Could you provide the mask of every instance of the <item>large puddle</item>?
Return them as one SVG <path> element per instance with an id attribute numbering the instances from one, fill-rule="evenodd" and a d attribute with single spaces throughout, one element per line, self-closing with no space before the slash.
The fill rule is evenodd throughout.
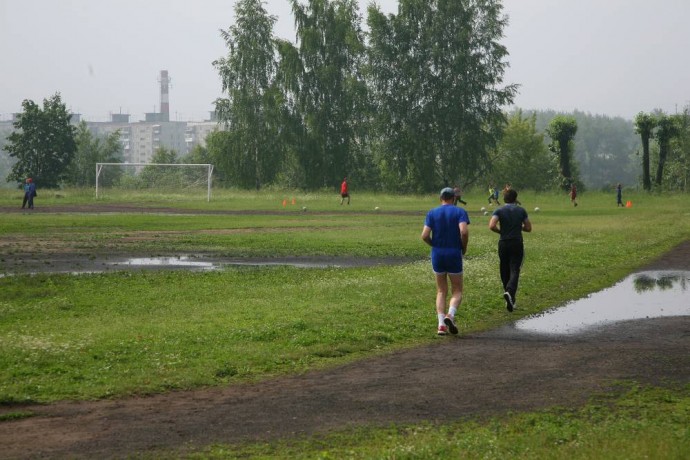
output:
<path id="1" fill-rule="evenodd" d="M 294 259 L 281 259 L 277 260 L 263 259 L 231 259 L 216 261 L 200 260 L 196 258 L 188 256 L 174 257 L 133 258 L 109 263 L 109 265 L 116 267 L 143 268 L 150 268 L 169 269 L 174 268 L 204 270 L 217 270 L 232 266 L 252 266 L 256 267 L 265 266 L 291 266 L 303 268 L 319 268 L 353 266 L 348 260 L 344 260 L 340 263 L 334 260 L 328 261 L 309 261 Z"/>
<path id="2" fill-rule="evenodd" d="M 370 267 L 384 265 L 395 265 L 410 262 L 410 259 L 391 258 L 337 257 L 333 256 L 277 257 L 260 257 L 238 258 L 188 254 L 189 255 L 149 257 L 124 257 L 116 256 L 101 258 L 94 258 L 82 256 L 59 256 L 40 258 L 27 258 L 16 261 L 6 261 L 0 267 L 0 277 L 23 274 L 56 273 L 63 273 L 75 275 L 119 271 L 145 270 L 149 271 L 166 270 L 209 271 L 240 267 L 290 266 L 300 268 L 330 268 Z"/>
<path id="3" fill-rule="evenodd" d="M 671 316 L 690 316 L 690 298 L 687 291 L 690 286 L 690 271 L 646 271 L 633 274 L 613 286 L 549 311 L 517 321 L 514 325 L 515 330 L 532 333 L 569 335 L 617 322 L 630 320 Z"/>

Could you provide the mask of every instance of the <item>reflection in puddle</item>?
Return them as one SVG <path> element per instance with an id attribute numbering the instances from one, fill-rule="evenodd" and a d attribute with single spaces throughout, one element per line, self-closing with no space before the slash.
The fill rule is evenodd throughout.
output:
<path id="1" fill-rule="evenodd" d="M 519 331 L 547 334 L 572 334 L 582 332 L 583 330 L 621 321 L 669 316 L 683 316 L 690 315 L 690 301 L 687 290 L 690 286 L 690 271 L 649 271 L 634 274 L 615 285 L 582 299 L 571 302 L 562 307 L 548 311 L 537 316 L 529 317 L 516 322 L 514 326 Z"/>

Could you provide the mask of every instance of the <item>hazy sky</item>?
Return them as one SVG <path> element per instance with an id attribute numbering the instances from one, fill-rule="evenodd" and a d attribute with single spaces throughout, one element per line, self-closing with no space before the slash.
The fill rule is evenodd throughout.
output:
<path id="1" fill-rule="evenodd" d="M 233 24 L 234 0 L 0 0 L 0 120 L 10 120 L 11 113 L 21 111 L 21 101 L 29 98 L 37 103 L 59 91 L 69 109 L 92 121 L 108 121 L 110 113 L 131 113 L 133 122 L 144 118 L 144 113 L 160 110 L 158 78 L 160 70 L 167 69 L 171 77 L 170 100 L 171 120 L 206 120 L 216 98 L 222 96 L 218 75 L 211 62 L 227 53 L 218 31 Z M 504 0 L 504 12 L 510 20 L 503 41 L 510 54 L 505 82 L 522 85 L 514 105 L 526 109 L 580 110 L 591 113 L 632 118 L 636 113 L 660 108 L 670 114 L 690 104 L 690 59 L 686 50 L 690 40 L 690 0 Z M 264 3 L 269 13 L 278 17 L 275 34 L 294 41 L 294 27 L 288 0 L 269 0 Z M 377 0 L 383 12 L 396 13 L 398 0 Z M 371 0 L 359 0 L 363 15 Z"/>

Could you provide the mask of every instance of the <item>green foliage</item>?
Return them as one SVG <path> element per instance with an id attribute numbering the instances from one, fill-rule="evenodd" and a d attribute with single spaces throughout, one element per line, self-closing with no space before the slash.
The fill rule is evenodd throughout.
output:
<path id="1" fill-rule="evenodd" d="M 350 0 L 309 0 L 304 4 L 296 0 L 291 1 L 297 32 L 297 49 L 292 51 L 283 43 L 282 55 L 290 60 L 282 69 L 287 97 L 295 100 L 294 112 L 301 121 L 300 129 L 295 133 L 299 148 L 295 150 L 295 158 L 304 174 L 305 188 L 337 187 L 345 176 L 351 177 L 355 174 L 365 170 L 367 165 L 364 130 L 368 114 L 367 88 L 362 72 L 365 48 L 357 2 Z"/>
<path id="2" fill-rule="evenodd" d="M 85 122 L 81 122 L 77 127 L 76 136 L 76 152 L 68 167 L 65 182 L 68 185 L 79 187 L 95 186 L 95 173 L 96 163 L 103 162 L 122 162 L 122 147 L 120 143 L 120 135 L 119 131 L 107 135 L 103 138 L 96 137 L 89 129 Z M 118 181 L 122 170 L 117 170 L 105 177 L 101 185 L 108 186 Z"/>
<path id="3" fill-rule="evenodd" d="M 500 87 L 506 65 L 507 49 L 498 43 L 507 20 L 501 15 L 502 7 L 499 1 L 402 0 L 396 15 L 385 16 L 374 3 L 368 10 L 368 23 L 370 30 L 369 65 L 376 105 L 375 133 L 376 151 L 388 185 L 405 190 L 433 191 L 443 182 L 473 183 L 488 168 L 488 156 L 498 140 L 504 121 L 501 107 L 510 104 L 517 90 L 514 85 Z"/>
<path id="4" fill-rule="evenodd" d="M 656 174 L 656 185 L 661 187 L 664 174 L 664 169 L 671 146 L 671 141 L 681 133 L 682 115 L 676 115 L 668 116 L 662 113 L 657 116 L 657 129 L 656 136 L 659 146 L 659 153 L 658 164 Z"/>
<path id="5" fill-rule="evenodd" d="M 243 170 L 235 167 L 230 160 L 230 153 L 233 149 L 233 134 L 224 130 L 220 131 L 215 131 L 209 134 L 206 139 L 206 144 L 208 151 L 208 155 L 215 168 L 214 170 L 218 180 L 215 185 L 228 186 L 241 186 L 237 181 Z"/>
<path id="6" fill-rule="evenodd" d="M 180 167 L 172 166 L 145 166 L 138 175 L 135 176 L 138 186 L 153 189 L 157 188 L 172 189 L 176 187 L 180 187 L 182 183 L 181 178 L 185 172 Z M 154 153 L 150 163 L 163 164 L 161 165 L 178 163 L 176 152 L 160 146 Z"/>
<path id="7" fill-rule="evenodd" d="M 228 49 L 228 56 L 213 62 L 221 78 L 223 92 L 228 92 L 228 98 L 219 98 L 216 102 L 216 112 L 220 120 L 226 124 L 227 132 L 223 136 L 228 142 L 224 143 L 221 151 L 217 142 L 212 151 L 214 162 L 225 177 L 237 186 L 260 189 L 264 184 L 273 182 L 282 162 L 284 144 L 280 143 L 282 94 L 275 85 L 276 63 L 272 31 L 276 18 L 268 15 L 260 0 L 240 0 L 235 5 L 236 24 L 221 33 Z"/>
<path id="8" fill-rule="evenodd" d="M 677 123 L 678 133 L 670 141 L 670 154 L 664 170 L 664 175 L 663 182 L 667 190 L 683 191 L 687 192 L 690 188 L 690 108 L 686 108 L 682 114 L 677 115 Z"/>
<path id="9" fill-rule="evenodd" d="M 509 183 L 518 190 L 532 190 L 539 191 L 550 190 L 553 186 L 556 175 L 557 167 L 554 157 L 550 154 L 544 141 L 544 135 L 537 132 L 536 127 L 536 113 L 523 118 L 522 110 L 518 110 L 509 116 L 507 124 L 492 160 L 492 173 L 484 182 L 498 184 Z"/>
<path id="10" fill-rule="evenodd" d="M 386 185 L 407 190 L 435 190 L 441 182 L 454 180 L 469 185 L 489 167 L 488 155 L 500 137 L 504 116 L 499 108 L 511 102 L 517 86 L 501 86 L 508 51 L 499 42 L 505 24 L 500 1 L 490 0 L 424 2 L 407 0 L 399 15 L 387 18 L 374 6 L 369 9 L 370 47 L 366 47 L 357 2 L 350 0 L 290 0 L 297 29 L 296 44 L 270 37 L 275 19 L 268 16 L 258 0 L 244 0 L 236 4 L 236 24 L 221 33 L 228 48 L 228 56 L 215 62 L 228 97 L 216 100 L 216 111 L 229 130 L 209 142 L 209 152 L 223 184 L 256 189 L 272 184 L 310 189 L 335 188 L 346 175 L 355 186 L 376 189 Z"/>
<path id="11" fill-rule="evenodd" d="M 30 100 L 24 100 L 22 104 L 23 110 L 13 124 L 15 129 L 8 137 L 9 143 L 5 146 L 5 150 L 18 161 L 13 166 L 8 179 L 20 182 L 31 176 L 38 187 L 53 188 L 61 184 L 67 175 L 69 165 L 77 149 L 75 138 L 76 128 L 70 123 L 71 117 L 61 99 L 61 94 L 57 93 L 53 96 L 44 100 L 42 108 Z"/>
<path id="12" fill-rule="evenodd" d="M 181 163 L 194 164 L 211 164 L 212 160 L 207 148 L 200 145 L 195 145 L 191 151 L 186 155 L 181 158 Z"/>
<path id="13" fill-rule="evenodd" d="M 690 176 L 690 125 L 688 113 L 690 109 L 686 108 L 681 114 L 667 115 L 660 109 L 648 114 L 640 112 L 635 119 L 635 130 L 641 137 L 643 148 L 643 182 L 645 190 L 652 190 L 651 170 L 650 163 L 656 162 L 656 168 L 654 186 L 657 190 L 687 190 L 688 180 Z M 651 139 L 656 139 L 656 144 L 650 145 Z"/>
<path id="14" fill-rule="evenodd" d="M 557 156 L 560 175 L 560 187 L 565 190 L 569 189 L 572 184 L 579 184 L 579 179 L 575 173 L 576 169 L 572 162 L 574 144 L 573 140 L 577 132 L 578 128 L 577 122 L 574 117 L 565 115 L 558 115 L 551 120 L 546 130 L 546 134 L 550 137 L 552 141 L 549 147 L 552 152 Z"/>

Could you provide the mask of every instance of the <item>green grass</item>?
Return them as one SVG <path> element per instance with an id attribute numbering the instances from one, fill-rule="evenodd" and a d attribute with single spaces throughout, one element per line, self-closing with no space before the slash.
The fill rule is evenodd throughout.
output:
<path id="1" fill-rule="evenodd" d="M 25 244 L 20 250 L 11 244 L 0 245 L 0 261 L 26 251 L 34 255 L 55 250 L 80 252 L 97 258 L 111 252 L 134 254 L 206 253 L 231 256 L 320 255 L 369 257 L 392 256 L 406 258 L 410 262 L 390 267 L 339 269 L 305 269 L 286 267 L 228 269 L 220 272 L 127 272 L 76 276 L 52 274 L 0 277 L 0 402 L 39 401 L 117 397 L 259 379 L 340 363 L 360 357 L 424 343 L 434 338 L 433 280 L 427 260 L 429 251 L 419 239 L 425 211 L 436 203 L 436 197 L 393 199 L 406 212 L 353 214 L 324 195 L 313 198 L 323 208 L 330 202 L 330 212 L 314 213 L 279 211 L 277 215 L 8 213 L 3 216 L 0 238 Z M 484 198 L 469 196 L 472 223 L 466 266 L 466 292 L 458 323 L 464 332 L 491 328 L 522 315 L 533 313 L 610 285 L 690 236 L 690 218 L 683 196 L 635 197 L 633 209 L 615 208 L 611 195 L 585 194 L 578 209 L 571 208 L 565 196 L 520 196 L 525 206 L 539 205 L 543 211 L 531 214 L 535 231 L 526 237 L 527 256 L 521 281 L 519 314 L 510 316 L 502 307 L 497 269 L 496 238 L 486 227 L 489 218 L 471 206 Z M 232 195 L 225 204 L 230 209 L 247 207 L 241 195 Z M 361 201 L 374 200 L 375 195 L 365 195 Z M 395 326 L 387 319 L 394 314 Z"/>
<path id="2" fill-rule="evenodd" d="M 171 207 L 207 211 L 233 209 L 239 210 L 290 212 L 302 212 L 302 208 L 306 207 L 308 212 L 316 211 L 359 212 L 365 210 L 373 212 L 375 207 L 379 207 L 381 211 L 406 210 L 428 201 L 429 196 L 415 195 L 395 195 L 368 192 L 352 193 L 351 205 L 340 206 L 340 197 L 338 193 L 266 189 L 255 191 L 220 189 L 213 189 L 211 201 L 207 203 L 207 194 L 205 188 L 197 193 L 182 192 L 174 190 L 130 191 L 99 191 L 99 199 L 95 200 L 95 189 L 39 190 L 39 195 L 35 200 L 35 206 L 42 208 L 69 205 L 88 205 L 96 203 L 104 205 L 113 205 L 126 204 L 133 207 Z M 0 189 L 0 206 L 21 206 L 23 195 L 19 190 Z M 482 202 L 487 201 L 481 197 Z"/>
<path id="3" fill-rule="evenodd" d="M 98 203 L 125 203 L 142 208 L 130 213 L 51 213 L 64 205 L 93 206 L 92 192 L 68 191 L 41 193 L 35 204 L 41 212 L 3 213 L 0 223 L 0 264 L 10 258 L 62 251 L 79 253 L 97 259 L 111 253 L 149 255 L 202 253 L 223 256 L 251 256 L 314 255 L 406 258 L 408 263 L 385 267 L 338 269 L 302 269 L 290 267 L 232 268 L 217 272 L 131 272 L 70 276 L 57 273 L 0 277 L 0 404 L 106 398 L 230 384 L 326 367 L 435 340 L 434 287 L 426 248 L 419 238 L 426 211 L 438 202 L 437 196 L 399 196 L 354 193 L 351 206 L 340 206 L 337 194 L 304 194 L 276 191 L 261 193 L 218 191 L 210 204 L 203 199 L 165 199 L 135 195 L 108 196 Z M 614 194 L 582 193 L 579 208 L 572 208 L 566 195 L 521 193 L 535 230 L 526 237 L 526 255 L 519 296 L 520 309 L 510 316 L 503 307 L 497 267 L 496 241 L 480 208 L 487 205 L 484 195 L 465 195 L 471 217 L 469 250 L 466 261 L 465 298 L 458 322 L 463 332 L 485 330 L 609 286 L 690 236 L 690 216 L 685 195 L 662 196 L 627 193 L 623 199 L 633 201 L 633 208 L 616 208 Z M 352 458 L 412 458 L 457 457 L 474 443 L 519 458 L 531 458 L 533 446 L 512 452 L 503 439 L 521 439 L 520 426 L 552 423 L 547 431 L 557 433 L 557 417 L 546 413 L 466 428 L 464 424 L 441 428 L 411 427 L 378 434 L 347 433 L 342 436 L 354 444 Z M 620 424 L 594 425 L 590 435 L 558 444 L 531 433 L 546 450 L 537 452 L 536 458 L 564 458 L 571 454 L 566 447 L 594 439 L 581 458 L 598 451 L 610 433 L 616 443 L 628 443 L 627 425 L 637 420 L 623 410 Z M 658 417 L 651 426 L 639 428 L 648 445 L 654 447 L 661 424 Z M 303 458 L 338 458 L 351 456 L 345 451 L 319 453 L 317 441 L 306 441 L 316 449 Z M 0 191 L 0 207 L 20 205 L 15 191 Z M 187 208 L 192 214 L 156 214 L 145 210 L 162 207 Z M 674 433 L 687 424 L 687 391 L 682 393 L 684 425 L 671 421 Z M 288 457 L 289 446 L 257 455 Z M 672 449 L 687 448 L 687 443 L 671 443 L 668 459 L 676 455 Z M 269 215 L 213 212 L 265 210 Z M 282 200 L 294 197 L 298 204 L 282 206 Z M 406 450 L 409 437 L 422 439 Z M 466 429 L 469 437 L 455 437 Z M 668 414 L 677 410 L 661 406 Z"/>

